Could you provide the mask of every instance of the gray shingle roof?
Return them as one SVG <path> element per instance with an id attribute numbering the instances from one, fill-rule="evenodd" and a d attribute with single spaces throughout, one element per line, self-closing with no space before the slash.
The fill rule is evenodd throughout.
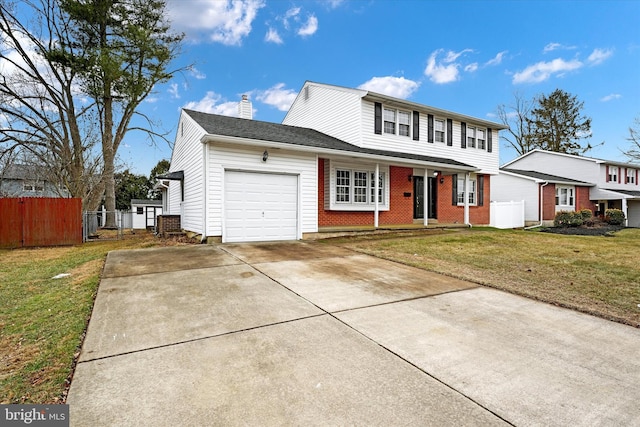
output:
<path id="1" fill-rule="evenodd" d="M 627 190 L 613 189 L 603 189 L 605 190 L 619 193 L 634 197 L 640 198 L 640 191 Z"/>
<path id="2" fill-rule="evenodd" d="M 543 173 L 534 171 L 520 170 L 516 169 L 504 168 L 499 169 L 503 171 L 525 176 L 545 181 L 556 183 L 564 183 L 578 185 L 589 186 L 593 186 L 594 184 L 586 182 L 568 178 Z"/>
<path id="3" fill-rule="evenodd" d="M 405 159 L 423 162 L 437 163 L 454 167 L 462 167 L 466 169 L 475 169 L 474 167 L 451 159 L 374 149 L 362 148 L 312 129 L 275 123 L 243 119 L 205 113 L 185 109 L 184 112 L 192 118 L 209 134 L 244 138 L 282 143 L 301 146 L 363 154 Z"/>

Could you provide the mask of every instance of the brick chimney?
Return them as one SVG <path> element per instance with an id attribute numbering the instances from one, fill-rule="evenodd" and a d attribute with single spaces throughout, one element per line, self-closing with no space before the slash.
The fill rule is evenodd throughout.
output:
<path id="1" fill-rule="evenodd" d="M 248 100 L 248 96 L 246 95 L 242 95 L 242 100 L 239 102 L 238 107 L 238 117 L 251 120 L 252 118 L 252 105 L 251 101 Z"/>

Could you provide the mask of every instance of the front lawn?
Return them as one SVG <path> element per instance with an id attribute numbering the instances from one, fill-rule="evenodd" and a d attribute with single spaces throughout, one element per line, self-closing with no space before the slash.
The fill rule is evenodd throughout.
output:
<path id="1" fill-rule="evenodd" d="M 433 234 L 404 237 L 400 235 L 382 235 L 339 240 L 345 245 L 355 250 L 436 272 L 453 276 L 539 300 L 574 309 L 631 325 L 640 328 L 640 229 L 624 229 L 609 236 L 570 236 L 532 231 L 473 228 L 460 230 L 447 230 Z"/>
<path id="2" fill-rule="evenodd" d="M 34 403 L 38 404 L 63 403 L 69 379 L 93 305 L 94 299 L 107 252 L 117 249 L 126 249 L 156 246 L 166 243 L 148 234 L 127 235 L 123 240 L 86 243 L 81 246 L 8 250 L 0 250 L 0 404 L 21 403 Z M 52 278 L 61 274 L 70 274 L 58 279 Z"/>

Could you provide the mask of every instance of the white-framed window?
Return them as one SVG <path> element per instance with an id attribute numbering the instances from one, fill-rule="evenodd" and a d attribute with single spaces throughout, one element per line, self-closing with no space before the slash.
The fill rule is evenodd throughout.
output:
<path id="1" fill-rule="evenodd" d="M 359 166 L 343 164 L 336 164 L 334 169 L 332 164 L 332 170 L 335 170 L 335 182 L 330 190 L 331 198 L 331 204 L 330 209 L 347 210 L 363 210 L 368 211 L 373 210 L 375 203 L 375 167 L 370 168 Z M 378 207 L 384 210 L 388 210 L 388 193 L 387 189 L 388 183 L 388 168 L 381 167 L 379 174 L 378 189 Z"/>
<path id="2" fill-rule="evenodd" d="M 616 166 L 609 166 L 608 169 L 608 181 L 613 182 L 617 182 L 618 180 L 618 167 Z"/>
<path id="3" fill-rule="evenodd" d="M 476 202 L 477 187 L 475 179 L 469 179 L 467 191 L 469 204 L 475 206 Z M 463 205 L 465 201 L 465 180 L 463 176 L 457 180 L 457 202 L 459 205 Z"/>
<path id="4" fill-rule="evenodd" d="M 467 126 L 467 135 L 466 133 L 467 139 L 467 148 L 476 148 L 476 128 L 474 127 Z"/>
<path id="5" fill-rule="evenodd" d="M 434 118 L 434 138 L 435 142 L 440 142 L 445 143 L 446 139 L 446 124 L 445 119 Z"/>
<path id="6" fill-rule="evenodd" d="M 406 111 L 398 111 L 398 131 L 399 135 L 404 136 L 410 136 L 411 114 Z"/>
<path id="7" fill-rule="evenodd" d="M 573 208 L 575 204 L 575 187 L 560 186 L 556 186 L 556 201 L 555 199 L 557 209 Z"/>
<path id="8" fill-rule="evenodd" d="M 635 184 L 636 170 L 634 169 L 627 168 L 626 171 L 626 183 L 631 184 Z"/>
<path id="9" fill-rule="evenodd" d="M 411 137 L 411 124 L 412 116 L 412 112 L 385 107 L 383 110 L 383 128 L 385 134 L 390 134 Z"/>
<path id="10" fill-rule="evenodd" d="M 392 134 L 396 134 L 396 110 L 392 109 L 384 108 L 384 133 Z"/>
<path id="11" fill-rule="evenodd" d="M 483 150 L 487 149 L 486 148 L 486 133 L 485 129 L 478 128 L 476 133 L 477 143 L 477 148 Z"/>
<path id="12" fill-rule="evenodd" d="M 351 176 L 351 170 L 336 170 L 336 190 L 335 192 L 336 196 L 335 201 L 338 203 L 350 203 Z"/>
<path id="13" fill-rule="evenodd" d="M 354 171 L 354 177 L 353 192 L 354 196 L 353 199 L 354 203 L 368 203 L 368 171 Z"/>
<path id="14" fill-rule="evenodd" d="M 42 192 L 44 189 L 43 185 L 31 182 L 24 182 L 23 185 L 23 191 L 28 192 Z"/>

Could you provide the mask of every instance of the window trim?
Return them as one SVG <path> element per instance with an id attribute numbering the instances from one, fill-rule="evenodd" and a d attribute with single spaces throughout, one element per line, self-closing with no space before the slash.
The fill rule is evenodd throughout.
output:
<path id="1" fill-rule="evenodd" d="M 576 205 L 576 191 L 575 186 L 563 185 L 555 185 L 555 202 L 556 212 L 562 210 L 574 210 Z M 562 205 L 562 194 L 563 190 L 566 190 L 566 203 Z"/>
<path id="2" fill-rule="evenodd" d="M 446 144 L 447 142 L 447 122 L 446 118 L 436 117 L 434 117 L 434 142 L 436 142 Z M 441 131 L 442 135 L 442 141 L 439 141 L 437 137 L 439 131 L 437 130 L 436 126 L 436 122 L 441 122 L 443 130 Z"/>
<path id="3" fill-rule="evenodd" d="M 626 183 L 629 184 L 636 184 L 635 180 L 636 174 L 636 169 L 628 168 L 626 168 Z"/>
<path id="4" fill-rule="evenodd" d="M 329 160 L 329 170 L 330 178 L 327 183 L 330 188 L 325 188 L 325 192 L 329 192 L 329 206 L 324 207 L 328 210 L 351 211 L 375 211 L 375 205 L 374 194 L 375 184 L 373 181 L 376 169 L 374 164 L 362 164 L 337 162 Z M 390 194 L 389 187 L 390 183 L 389 174 L 389 166 L 379 166 L 379 175 L 382 182 L 382 187 L 379 187 L 379 193 L 382 197 L 382 201 L 378 201 L 378 211 L 389 211 L 389 202 Z M 349 184 L 348 202 L 344 201 L 338 201 L 337 182 L 339 171 L 347 171 L 350 177 Z M 356 202 L 355 184 L 356 178 L 356 173 L 366 173 L 366 187 L 356 187 L 363 188 L 366 196 L 366 202 Z"/>
<path id="5" fill-rule="evenodd" d="M 457 180 L 457 198 L 456 198 L 458 206 L 464 206 L 465 194 L 469 196 L 469 206 L 478 206 L 478 175 L 471 177 L 467 180 L 467 184 L 469 188 L 462 192 L 460 189 L 464 187 L 465 175 L 463 174 L 462 176 L 458 175 Z M 474 191 L 468 191 L 472 187 Z"/>
<path id="6" fill-rule="evenodd" d="M 382 116 L 381 125 L 381 134 L 386 135 L 393 135 L 413 139 L 415 120 L 419 120 L 410 109 L 399 108 L 387 105 L 381 105 L 381 111 Z M 408 119 L 408 123 L 404 124 L 400 124 L 400 117 L 401 113 L 406 115 Z M 386 111 L 393 112 L 394 116 L 394 121 L 387 120 Z M 389 132 L 387 129 L 387 123 L 393 124 L 393 132 Z M 406 130 L 407 134 L 402 134 L 400 128 L 402 126 L 406 126 Z"/>
<path id="7" fill-rule="evenodd" d="M 618 182 L 619 170 L 618 166 L 615 166 L 612 165 L 608 166 L 608 181 L 617 183 Z"/>

